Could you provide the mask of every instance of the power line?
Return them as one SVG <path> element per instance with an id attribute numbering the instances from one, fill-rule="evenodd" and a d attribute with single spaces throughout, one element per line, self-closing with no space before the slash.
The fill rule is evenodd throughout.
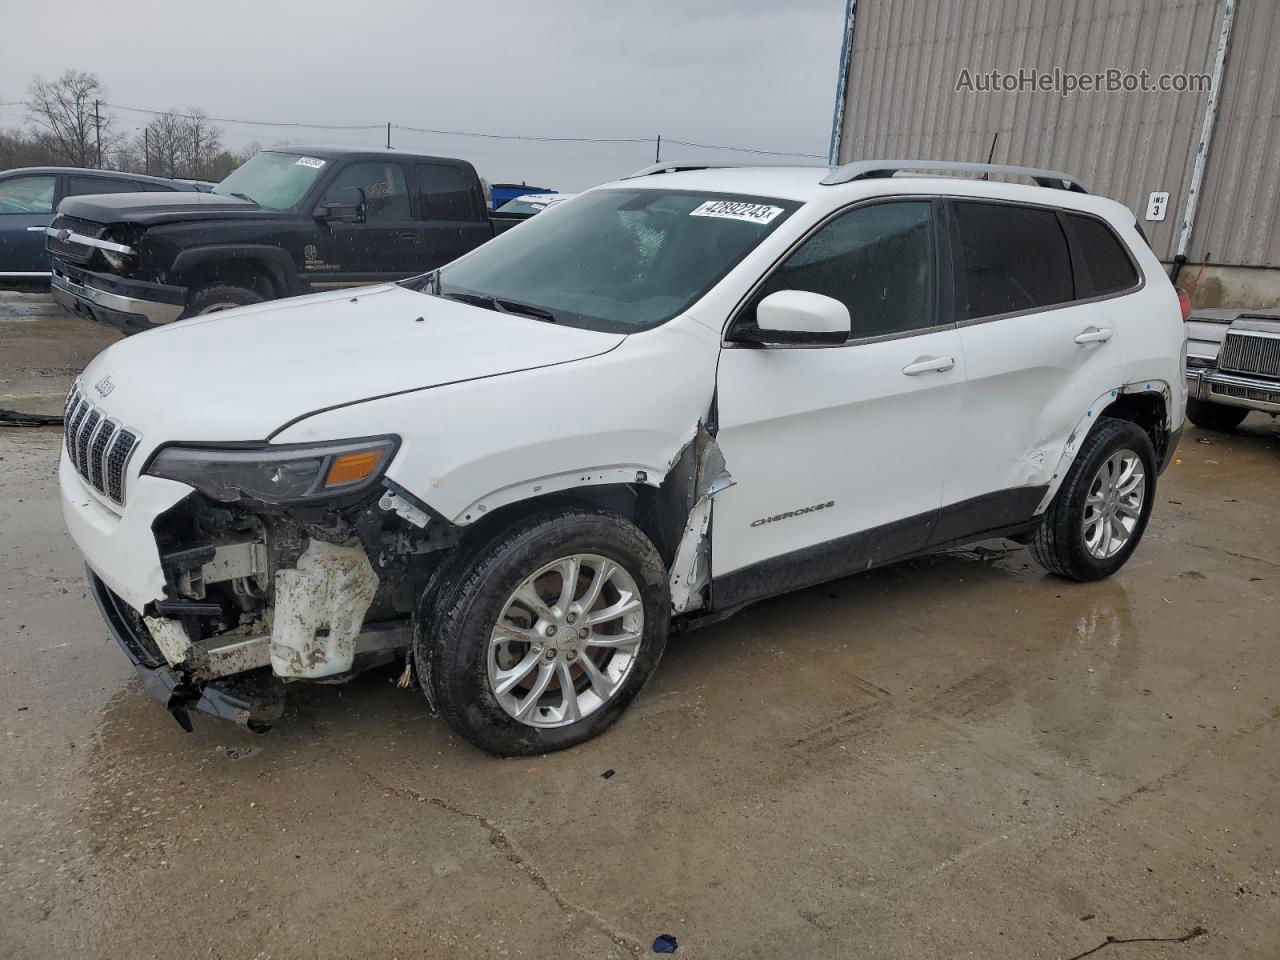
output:
<path id="1" fill-rule="evenodd" d="M 756 155 L 825 160 L 825 155 L 718 144 L 710 144 L 670 138 L 650 137 L 591 137 L 526 135 L 416 127 L 394 123 L 390 125 L 393 130 L 431 135 L 525 142 L 616 144 L 667 143 L 698 149 L 718 150 Z M 202 118 L 210 122 L 267 127 L 281 127 L 337 131 L 359 131 L 384 130 L 387 125 L 382 123 L 376 124 L 343 125 L 284 121 L 268 121 L 223 117 L 206 116 Z M 193 115 L 172 111 L 162 111 L 104 102 L 103 106 L 122 111 L 158 116 L 171 112 L 187 119 L 194 119 Z M 1 102 L 0 106 L 22 106 L 24 102 Z"/>

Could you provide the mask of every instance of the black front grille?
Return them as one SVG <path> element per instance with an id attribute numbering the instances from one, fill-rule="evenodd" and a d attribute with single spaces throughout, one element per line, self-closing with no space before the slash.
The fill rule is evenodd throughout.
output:
<path id="1" fill-rule="evenodd" d="M 1233 331 L 1228 331 L 1219 358 L 1219 368 L 1226 371 L 1280 378 L 1280 336 L 1272 336 Z"/>
<path id="2" fill-rule="evenodd" d="M 138 434 L 105 415 L 101 409 L 95 407 L 84 398 L 77 380 L 69 395 L 66 406 L 65 441 L 68 457 L 78 473 L 85 482 L 121 506 L 125 501 L 125 473 L 127 465 L 139 442 Z"/>
<path id="3" fill-rule="evenodd" d="M 88 263 L 93 257 L 95 248 L 61 239 L 55 234 L 46 234 L 46 247 L 47 251 L 73 263 L 82 264 Z M 67 230 L 74 233 L 99 239 L 108 231 L 105 225 L 66 216 L 57 216 L 50 227 L 55 230 Z"/>

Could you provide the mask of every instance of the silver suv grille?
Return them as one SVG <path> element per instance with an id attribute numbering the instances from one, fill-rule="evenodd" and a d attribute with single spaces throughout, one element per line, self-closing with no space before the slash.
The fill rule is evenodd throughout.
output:
<path id="1" fill-rule="evenodd" d="M 1226 371 L 1280 378 L 1280 337 L 1228 331 L 1219 359 L 1219 368 Z"/>
<path id="2" fill-rule="evenodd" d="M 77 380 L 68 396 L 65 409 L 64 436 L 68 457 L 83 480 L 117 504 L 123 505 L 125 501 L 125 470 L 131 456 L 138 446 L 139 435 L 108 416 L 84 397 Z"/>

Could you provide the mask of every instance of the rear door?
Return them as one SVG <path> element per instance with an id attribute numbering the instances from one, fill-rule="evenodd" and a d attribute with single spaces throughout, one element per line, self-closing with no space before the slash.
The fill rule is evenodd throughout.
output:
<path id="1" fill-rule="evenodd" d="M 367 219 L 362 223 L 331 221 L 317 222 L 314 242 L 306 245 L 304 269 L 312 284 L 319 285 L 371 282 L 399 279 L 412 274 L 421 257 L 421 230 L 413 214 L 408 181 L 403 165 L 397 160 L 352 160 L 337 171 L 325 190 L 323 202 L 334 204 L 354 204 L 358 198 L 357 188 L 364 193 Z"/>
<path id="2" fill-rule="evenodd" d="M 57 176 L 53 174 L 27 174 L 0 178 L 0 278 L 48 277 L 50 269 L 45 249 L 45 229 L 52 222 L 57 198 Z"/>
<path id="3" fill-rule="evenodd" d="M 943 519 L 935 543 L 1029 519 L 1051 482 L 1070 436 L 1098 398 L 1124 383 L 1125 358 L 1115 324 L 1122 321 L 1106 298 L 1120 291 L 1096 295 L 1066 216 L 1052 208 L 1009 203 L 953 199 L 949 205 L 957 270 L 957 315 L 968 376 L 951 444 L 943 501 Z M 1127 259 L 1116 269 L 1133 270 Z"/>
<path id="4" fill-rule="evenodd" d="M 493 236 L 477 178 L 468 169 L 450 164 L 424 162 L 415 164 L 415 179 L 422 235 L 421 254 L 413 272 L 424 272 L 443 265 L 470 251 Z"/>

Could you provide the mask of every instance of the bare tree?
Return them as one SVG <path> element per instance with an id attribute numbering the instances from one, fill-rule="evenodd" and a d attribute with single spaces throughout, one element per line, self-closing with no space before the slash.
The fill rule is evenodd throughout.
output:
<path id="1" fill-rule="evenodd" d="M 187 178 L 199 179 L 207 177 L 215 160 L 222 150 L 221 142 L 222 130 L 211 124 L 206 114 L 198 108 L 189 108 L 189 113 L 185 116 L 186 124 L 185 165 Z"/>
<path id="2" fill-rule="evenodd" d="M 69 69 L 55 80 L 45 81 L 36 75 L 29 84 L 26 105 L 30 120 L 38 127 L 38 137 L 61 162 L 81 167 L 99 166 L 99 146 L 103 155 L 115 144 L 116 138 L 112 131 L 113 117 L 108 113 L 101 111 L 100 102 L 107 92 L 95 74 Z"/>
<path id="3" fill-rule="evenodd" d="M 146 151 L 146 168 L 154 175 L 170 177 L 182 176 L 187 156 L 187 118 L 173 110 L 153 116 L 136 146 Z"/>

